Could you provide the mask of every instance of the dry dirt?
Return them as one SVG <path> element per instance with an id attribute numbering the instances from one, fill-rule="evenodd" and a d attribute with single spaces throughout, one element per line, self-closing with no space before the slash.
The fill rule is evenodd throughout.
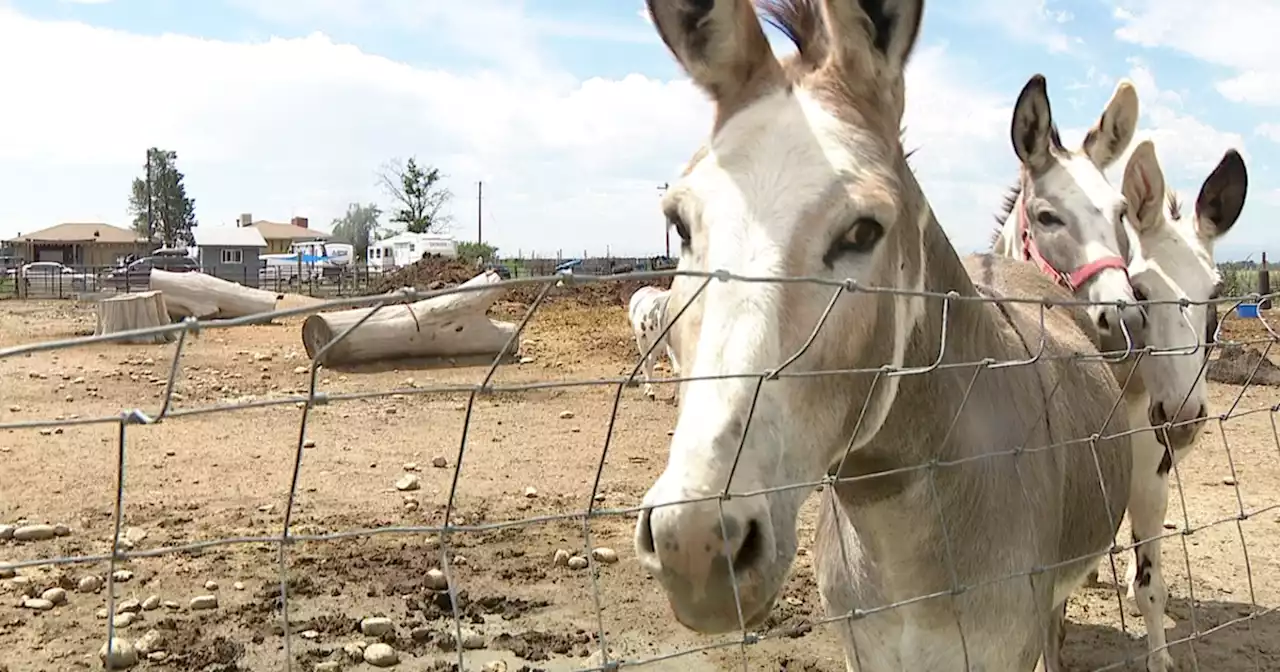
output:
<path id="1" fill-rule="evenodd" d="M 291 526 L 294 534 L 319 534 L 391 525 L 438 525 L 447 504 L 464 424 L 465 395 L 413 394 L 414 386 L 477 382 L 485 369 L 417 370 L 320 371 L 319 387 L 328 393 L 402 393 L 330 402 L 311 411 Z M 303 411 L 288 404 L 223 413 L 192 414 L 126 430 L 123 524 L 143 550 L 239 536 L 280 535 Z M 1280 607 L 1280 511 L 1270 509 L 1236 525 L 1237 502 L 1223 440 L 1227 440 L 1245 510 L 1280 505 L 1280 452 L 1268 411 L 1207 427 L 1200 447 L 1180 467 L 1183 483 L 1172 492 L 1169 520 L 1197 527 L 1227 521 L 1165 543 L 1171 639 L 1210 629 L 1260 609 Z M 405 670 L 447 669 L 454 660 L 450 603 L 424 586 L 424 574 L 438 564 L 439 552 L 425 535 L 387 534 L 290 543 L 286 552 L 293 670 L 308 670 L 318 661 L 341 660 L 343 670 L 369 666 L 344 660 L 344 645 L 374 639 L 358 633 L 358 619 L 385 614 L 395 622 L 393 642 Z M 465 651 L 466 670 L 504 659 L 511 669 L 581 670 L 597 646 L 596 592 L 589 572 L 552 565 L 556 549 L 584 552 L 582 521 L 560 520 L 451 536 L 449 546 L 467 559 L 453 567 L 466 627 L 484 637 L 484 648 Z M 494 523 L 582 511 L 590 499 L 617 387 L 581 386 L 484 396 L 476 401 L 457 487 L 455 523 Z M 121 562 L 135 576 L 116 588 L 119 600 L 158 596 L 181 607 L 147 610 L 122 633 L 133 640 L 154 628 L 168 656 L 139 670 L 284 670 L 277 547 L 261 541 Z M 0 562 L 110 552 L 119 425 L 87 424 L 54 430 L 0 429 L 0 522 L 66 524 L 71 534 L 41 542 L 0 541 Z M 156 413 L 175 347 L 104 344 L 0 359 L 0 421 L 107 416 L 133 407 Z M 0 671 L 102 669 L 95 653 L 106 637 L 105 592 L 69 592 L 68 602 L 45 613 L 18 607 L 22 595 L 107 573 L 106 563 L 21 569 L 18 580 L 0 580 Z M 180 411 L 301 392 L 307 384 L 298 317 L 272 324 L 200 333 L 184 346 L 176 407 Z M 576 380 L 619 375 L 634 364 L 634 344 L 617 297 L 603 292 L 598 300 L 555 301 L 534 319 L 520 349 L 533 361 L 499 369 L 498 382 Z M 615 659 L 642 660 L 732 640 L 697 637 L 674 622 L 660 591 L 634 564 L 631 514 L 592 520 L 592 544 L 616 549 L 620 562 L 596 566 L 604 632 Z M 676 411 L 664 386 L 657 401 L 646 401 L 635 387 L 624 389 L 599 488 L 603 509 L 634 507 L 661 470 Z M 836 672 L 845 668 L 831 625 L 811 625 L 821 617 L 809 556 L 802 554 L 768 627 L 770 639 L 744 649 L 749 669 Z M 1070 670 L 1087 670 L 1143 653 L 1142 622 L 1105 587 L 1083 589 L 1071 602 L 1066 657 Z M 1273 614 L 1199 637 L 1193 647 L 1199 669 L 1226 672 L 1280 669 L 1280 618 Z M 93 307 L 69 302 L 1 301 L 0 348 L 92 333 Z M 646 669 L 689 671 L 743 669 L 744 648 L 726 646 L 655 663 Z M 1259 387 L 1245 393 L 1238 409 L 1266 408 L 1280 401 L 1276 388 Z M 1216 383 L 1210 386 L 1217 409 L 1230 408 L 1241 390 Z M 422 488 L 406 494 L 392 487 L 413 462 Z M 190 598 L 213 592 L 220 606 L 207 612 L 186 609 Z M 800 519 L 802 545 L 813 536 L 814 497 Z M 1190 670 L 1193 648 L 1182 644 L 1173 653 Z M 1227 322 L 1227 337 L 1257 325 Z M 499 306 L 514 315 L 519 304 Z"/>

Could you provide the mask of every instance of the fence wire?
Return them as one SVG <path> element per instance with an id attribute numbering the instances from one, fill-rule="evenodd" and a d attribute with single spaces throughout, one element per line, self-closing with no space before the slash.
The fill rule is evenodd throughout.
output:
<path id="1" fill-rule="evenodd" d="M 967 541 L 948 528 L 937 490 L 937 471 L 971 462 L 1077 448 L 1092 451 L 1096 468 L 1098 442 L 1146 432 L 1166 431 L 1195 421 L 1102 434 L 1123 402 L 1118 396 L 1104 425 L 1090 435 L 1039 446 L 1026 445 L 1038 423 L 1025 427 L 1021 444 L 959 460 L 941 460 L 854 476 L 838 476 L 852 451 L 875 387 L 902 376 L 924 376 L 946 370 L 972 370 L 972 376 L 946 435 L 949 440 L 977 380 L 984 372 L 1060 360 L 1103 366 L 1126 360 L 1204 353 L 1203 377 L 1215 347 L 1262 345 L 1262 354 L 1227 410 L 1210 413 L 1230 468 L 1236 507 L 1232 514 L 1193 525 L 1178 462 L 1171 469 L 1183 516 L 1177 527 L 1140 543 L 1178 538 L 1187 581 L 1190 633 L 1167 642 L 1166 648 L 1186 644 L 1194 663 L 1198 642 L 1227 628 L 1247 627 L 1280 608 L 1259 604 L 1243 522 L 1280 509 L 1280 497 L 1265 506 L 1246 507 L 1227 434 L 1228 420 L 1267 413 L 1277 455 L 1280 459 L 1280 435 L 1276 421 L 1280 403 L 1253 408 L 1241 408 L 1247 389 L 1280 337 L 1261 311 L 1258 315 L 1266 336 L 1250 341 L 1221 341 L 1222 319 L 1213 338 L 1188 349 L 1159 350 L 1149 346 L 1137 347 L 1129 334 L 1125 351 L 1056 355 L 1047 351 L 1045 311 L 1056 306 L 1085 307 L 1085 301 L 1053 301 L 1035 297 L 962 296 L 954 292 L 915 292 L 816 277 L 748 277 L 721 271 L 709 273 L 667 270 L 606 276 L 546 276 L 426 292 L 408 289 L 373 297 L 353 297 L 233 319 L 188 320 L 158 327 L 0 348 L 0 361 L 39 353 L 163 334 L 177 338 L 158 409 L 129 408 L 101 417 L 39 419 L 0 423 L 0 431 L 100 424 L 116 426 L 115 492 L 110 553 L 23 559 L 0 564 L 5 571 L 108 562 L 106 642 L 117 642 L 115 574 L 121 562 L 249 544 L 273 544 L 277 553 L 284 670 L 300 669 L 295 658 L 289 594 L 289 549 L 292 544 L 392 535 L 430 535 L 438 538 L 439 567 L 447 582 L 458 671 L 467 669 L 458 580 L 453 572 L 455 552 L 449 540 L 455 535 L 498 531 L 566 521 L 582 524 L 583 556 L 588 563 L 599 663 L 585 669 L 604 671 L 646 665 L 720 649 L 740 649 L 742 669 L 749 669 L 748 647 L 820 626 L 846 624 L 929 600 L 956 599 L 969 591 L 1004 581 L 1029 579 L 1081 560 L 1107 558 L 1116 578 L 1116 556 L 1133 550 L 1136 544 L 1116 544 L 1099 552 L 967 585 L 961 582 L 952 559 L 954 546 Z M 637 659 L 615 658 L 609 644 L 591 528 L 593 519 L 637 515 L 653 506 L 607 507 L 599 505 L 604 470 L 619 429 L 617 422 L 624 389 L 636 382 L 643 362 L 663 340 L 657 338 L 626 375 L 587 379 L 504 383 L 494 382 L 500 366 L 519 350 L 520 337 L 555 287 L 657 280 L 681 275 L 697 281 L 696 298 L 714 282 L 803 283 L 827 288 L 832 295 L 801 348 L 771 369 L 709 377 L 674 376 L 652 382 L 671 385 L 700 380 L 739 378 L 757 381 L 730 476 L 718 493 L 660 505 L 671 506 L 714 501 L 720 506 L 720 526 L 729 553 L 723 504 L 731 499 L 800 489 L 830 492 L 837 486 L 896 475 L 924 473 L 944 536 L 949 588 L 897 601 L 815 618 L 794 626 L 755 631 L 745 626 L 737 578 L 729 564 L 739 623 L 738 634 L 681 650 Z M 282 527 L 278 535 L 234 536 L 142 550 L 122 542 L 130 429 L 183 418 L 281 405 L 298 405 L 301 411 Z M 293 529 L 311 412 L 322 405 L 402 395 L 424 397 L 468 393 L 442 525 L 390 525 L 305 535 Z M 614 387 L 612 407 L 590 494 L 582 511 L 469 524 L 455 522 L 460 473 L 471 449 L 469 438 L 477 399 L 483 395 L 598 386 Z M 318 389 L 323 356 L 386 306 L 436 297 L 515 286 L 535 286 L 539 292 L 479 383 L 414 386 L 363 392 L 326 392 Z M 871 386 L 839 466 L 818 480 L 743 491 L 729 490 L 763 384 L 780 378 L 872 375 Z M 373 309 L 329 342 L 311 360 L 306 394 L 178 408 L 174 394 L 190 335 L 337 309 L 372 305 Z M 794 364 L 811 348 L 841 297 L 857 293 L 933 299 L 941 302 L 941 335 L 936 359 L 925 367 L 885 366 L 832 370 L 792 370 Z M 949 319 L 954 306 L 971 303 L 1035 305 L 1039 312 L 1039 340 L 1024 359 L 946 362 Z M 1241 545 L 1249 587 L 1249 612 L 1211 627 L 1200 628 L 1188 539 L 1202 530 L 1233 524 Z M 1201 334 L 1184 310 L 1193 304 L 1228 309 L 1266 298 L 1254 295 L 1205 301 L 1143 301 L 1179 305 L 1190 329 Z M 1148 656 L 1146 651 L 1093 669 L 1097 672 L 1123 668 Z M 1062 386 L 1056 384 L 1044 399 L 1043 413 L 1051 417 Z M 1115 593 L 1122 630 L 1128 633 L 1120 585 Z M 663 327 L 663 337 L 693 303 L 692 299 Z M 1126 390 L 1136 374 L 1136 365 L 1120 386 Z M 841 516 L 834 497 L 827 497 L 834 516 Z M 967 666 L 968 654 L 963 627 L 959 628 Z M 839 537 L 841 557 L 848 561 L 843 536 Z M 639 567 L 622 565 L 622 571 L 639 572 Z M 1020 479 L 1023 498 L 1031 496 Z"/>

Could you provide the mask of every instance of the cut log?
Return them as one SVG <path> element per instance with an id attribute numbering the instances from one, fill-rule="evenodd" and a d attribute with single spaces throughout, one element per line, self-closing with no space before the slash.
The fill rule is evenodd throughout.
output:
<path id="1" fill-rule="evenodd" d="M 153 269 L 150 276 L 151 289 L 163 291 L 170 316 L 176 319 L 194 317 L 198 319 L 213 318 L 234 318 L 268 312 L 274 310 L 278 296 L 272 292 L 248 287 L 203 273 L 195 272 L 179 273 Z"/>
<path id="2" fill-rule="evenodd" d="M 410 304 L 384 306 L 324 354 L 319 363 L 331 366 L 375 362 L 407 358 L 429 358 L 496 357 L 517 328 L 515 324 L 488 319 L 485 311 L 505 292 L 505 288 L 492 288 L 430 298 Z M 311 315 L 302 324 L 302 341 L 309 357 L 316 359 L 323 348 L 374 309 L 363 308 Z M 499 283 L 501 279 L 495 272 L 487 271 L 463 284 L 463 287 Z"/>
<path id="3" fill-rule="evenodd" d="M 124 294 L 101 300 L 97 305 L 97 324 L 94 335 L 98 336 L 132 330 L 163 326 L 171 323 L 166 306 L 165 296 L 159 291 L 152 290 L 147 292 Z M 177 332 L 165 332 L 142 336 L 135 336 L 116 342 L 140 344 L 154 344 L 171 342 L 177 338 Z"/>

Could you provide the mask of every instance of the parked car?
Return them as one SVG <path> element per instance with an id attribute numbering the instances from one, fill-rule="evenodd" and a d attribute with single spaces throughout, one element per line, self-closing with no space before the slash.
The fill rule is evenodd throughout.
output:
<path id="1" fill-rule="evenodd" d="M 144 291 L 150 288 L 150 270 L 157 269 L 172 272 L 199 272 L 199 267 L 196 261 L 187 256 L 165 255 L 154 255 L 137 259 L 127 265 L 114 269 L 106 274 L 103 279 L 104 284 L 120 291 Z"/>
<path id="2" fill-rule="evenodd" d="M 22 279 L 25 290 L 30 293 L 47 294 L 59 294 L 84 291 L 93 285 L 94 274 L 78 272 L 59 262 L 44 261 L 25 264 L 16 273 Z"/>

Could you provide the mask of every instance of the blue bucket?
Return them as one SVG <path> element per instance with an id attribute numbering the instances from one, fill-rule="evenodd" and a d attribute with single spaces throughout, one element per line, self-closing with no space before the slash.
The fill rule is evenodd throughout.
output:
<path id="1" fill-rule="evenodd" d="M 1256 304 L 1242 303 L 1236 309 L 1237 315 L 1241 318 L 1259 318 L 1258 305 Z"/>

